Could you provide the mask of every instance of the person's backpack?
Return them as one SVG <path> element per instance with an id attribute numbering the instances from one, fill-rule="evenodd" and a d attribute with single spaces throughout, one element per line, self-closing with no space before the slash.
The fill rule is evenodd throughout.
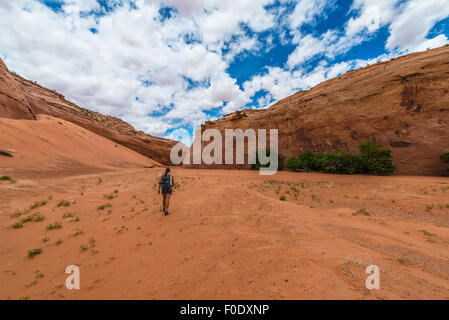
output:
<path id="1" fill-rule="evenodd" d="M 161 179 L 161 186 L 163 190 L 167 190 L 171 188 L 171 176 L 169 175 L 163 175 Z"/>

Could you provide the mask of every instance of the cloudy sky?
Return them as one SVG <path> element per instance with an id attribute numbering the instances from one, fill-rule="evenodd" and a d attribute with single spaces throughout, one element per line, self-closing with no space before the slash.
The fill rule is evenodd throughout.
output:
<path id="1" fill-rule="evenodd" d="M 151 135 L 177 138 L 194 124 L 215 119 L 242 108 L 265 108 L 283 98 L 352 69 L 403 54 L 441 46 L 449 43 L 449 0 L 219 0 L 0 0 L 0 56 L 12 70 L 25 77 L 64 94 L 66 98 L 82 106 L 102 113 L 119 117 Z"/>

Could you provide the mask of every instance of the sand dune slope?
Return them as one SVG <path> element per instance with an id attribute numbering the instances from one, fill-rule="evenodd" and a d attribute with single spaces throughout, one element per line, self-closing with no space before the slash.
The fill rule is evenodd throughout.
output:
<path id="1" fill-rule="evenodd" d="M 12 173 L 17 177 L 47 177 L 51 175 L 65 176 L 105 171 L 118 168 L 145 167 L 159 166 L 157 162 L 74 124 L 70 122 L 44 115 L 38 115 L 37 121 L 21 120 L 15 120 L 0 118 L 0 150 L 7 150 L 13 157 L 0 156 L 0 174 L 5 175 Z"/>

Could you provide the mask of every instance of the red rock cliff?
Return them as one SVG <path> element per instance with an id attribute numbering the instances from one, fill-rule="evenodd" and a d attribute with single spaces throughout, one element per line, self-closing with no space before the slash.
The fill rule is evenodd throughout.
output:
<path id="1" fill-rule="evenodd" d="M 283 159 L 292 156 L 297 156 L 301 151 L 328 152 L 341 151 L 358 153 L 358 144 L 363 141 L 372 141 L 392 150 L 398 174 L 429 175 L 446 175 L 445 166 L 439 161 L 439 155 L 449 149 L 449 46 L 424 52 L 412 54 L 350 72 L 320 84 L 310 90 L 299 92 L 277 103 L 268 109 L 260 110 L 247 110 L 226 116 L 222 119 L 205 123 L 204 129 L 214 128 L 219 130 L 239 128 L 243 129 L 252 128 L 279 129 L 279 153 Z"/>

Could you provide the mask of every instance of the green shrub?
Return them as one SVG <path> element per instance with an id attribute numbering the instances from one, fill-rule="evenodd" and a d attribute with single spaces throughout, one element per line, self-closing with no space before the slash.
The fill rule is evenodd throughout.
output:
<path id="1" fill-rule="evenodd" d="M 355 174 L 363 172 L 363 164 L 359 156 L 341 152 L 337 153 L 322 154 L 320 159 L 321 171 L 328 173 L 337 174 Z"/>
<path id="2" fill-rule="evenodd" d="M 378 175 L 390 175 L 394 172 L 395 168 L 392 162 L 391 150 L 382 149 L 377 145 L 371 142 L 362 142 L 359 146 L 359 156 L 368 173 Z"/>
<path id="3" fill-rule="evenodd" d="M 320 162 L 321 155 L 310 151 L 305 151 L 300 154 L 298 158 L 300 161 L 301 167 L 305 169 L 307 171 L 321 171 L 321 167 Z"/>
<path id="4" fill-rule="evenodd" d="M 295 171 L 299 169 L 303 169 L 310 172 L 321 172 L 335 174 L 364 174 L 387 175 L 392 174 L 395 168 L 392 162 L 391 150 L 382 149 L 377 145 L 371 142 L 364 142 L 359 145 L 360 151 L 358 155 L 341 152 L 331 153 L 314 153 L 310 151 L 303 152 L 296 158 L 288 158 L 285 165 L 289 170 Z"/>
<path id="5" fill-rule="evenodd" d="M 298 158 L 293 157 L 289 157 L 285 162 L 285 168 L 292 171 L 297 171 L 301 169 L 302 169 L 301 162 Z"/>
<path id="6" fill-rule="evenodd" d="M 255 164 L 251 164 L 251 169 L 254 170 L 258 170 L 262 167 L 263 168 L 268 168 L 270 165 L 270 163 L 264 165 L 260 164 L 259 159 L 259 151 L 263 151 L 264 150 L 259 150 L 258 152 L 257 150 L 255 156 L 256 162 Z M 282 164 L 279 154 L 278 156 L 278 170 L 281 170 L 282 168 Z M 266 154 L 268 158 L 271 154 L 271 152 L 270 148 L 266 148 Z M 277 151 L 273 150 L 273 153 L 274 151 L 277 155 Z"/>
<path id="7" fill-rule="evenodd" d="M 440 159 L 443 163 L 448 164 L 449 164 L 449 152 L 445 153 L 443 153 L 440 157 Z M 447 169 L 449 172 L 449 167 Z"/>

